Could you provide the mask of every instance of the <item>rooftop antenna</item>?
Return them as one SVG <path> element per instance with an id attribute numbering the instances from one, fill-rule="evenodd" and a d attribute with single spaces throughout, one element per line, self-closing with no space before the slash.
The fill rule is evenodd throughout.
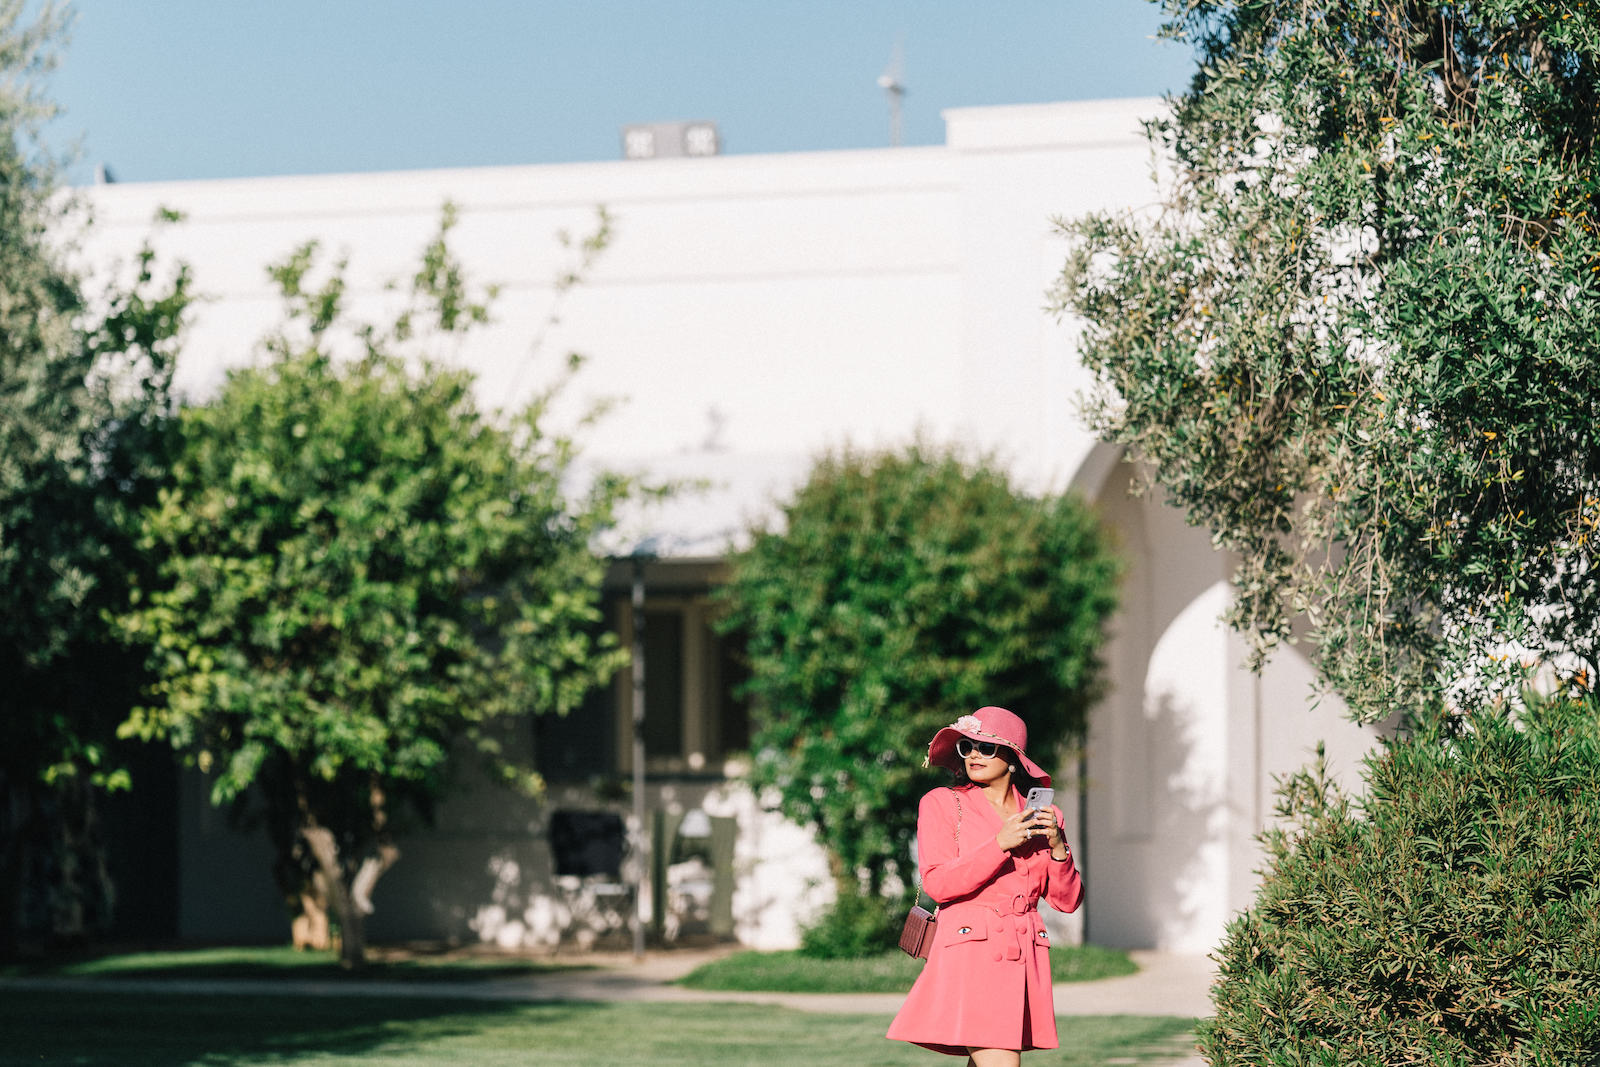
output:
<path id="1" fill-rule="evenodd" d="M 902 143 L 902 102 L 907 90 L 904 81 L 904 52 L 902 43 L 898 38 L 894 45 L 889 63 L 883 73 L 878 76 L 876 84 L 887 93 L 890 112 L 890 147 L 899 147 Z"/>

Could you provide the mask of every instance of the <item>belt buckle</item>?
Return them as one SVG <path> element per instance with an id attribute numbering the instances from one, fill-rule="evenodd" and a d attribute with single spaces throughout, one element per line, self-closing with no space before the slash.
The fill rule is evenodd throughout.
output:
<path id="1" fill-rule="evenodd" d="M 1029 909 L 1031 903 L 1027 894 L 1020 893 L 1014 895 L 1012 902 L 1013 914 L 1020 915 L 1026 914 Z"/>

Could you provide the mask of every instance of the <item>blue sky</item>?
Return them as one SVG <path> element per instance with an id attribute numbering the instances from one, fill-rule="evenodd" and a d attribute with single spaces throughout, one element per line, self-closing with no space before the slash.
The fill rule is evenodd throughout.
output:
<path id="1" fill-rule="evenodd" d="M 888 105 L 876 81 L 900 40 L 905 70 L 904 140 L 908 145 L 943 142 L 942 108 L 1160 94 L 1185 88 L 1194 62 L 1183 45 L 1154 40 L 1160 9 L 1142 0 L 1026 0 L 985 4 L 945 0 L 283 0 L 76 0 L 72 32 L 49 91 L 67 111 L 51 131 L 56 144 L 77 143 L 81 158 L 67 173 L 74 182 L 87 181 L 99 162 L 127 181 L 612 159 L 619 157 L 621 125 L 684 118 L 717 121 L 726 153 L 877 147 L 889 142 Z"/>

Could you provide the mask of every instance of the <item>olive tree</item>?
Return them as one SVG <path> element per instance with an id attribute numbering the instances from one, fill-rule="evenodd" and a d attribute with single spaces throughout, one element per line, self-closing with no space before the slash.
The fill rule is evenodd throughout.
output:
<path id="1" fill-rule="evenodd" d="M 1267 650 L 1305 621 L 1323 679 L 1363 720 L 1426 708 L 1444 694 L 1465 705 L 1508 692 L 1523 664 L 1538 662 L 1563 677 L 1592 679 L 1600 659 L 1600 588 L 1594 565 L 1600 501 L 1600 15 L 1591 6 L 1506 0 L 1477 4 L 1171 0 L 1167 32 L 1199 50 L 1200 72 L 1147 134 L 1168 167 L 1164 197 L 1153 218 L 1103 213 L 1063 224 L 1076 244 L 1057 292 L 1058 306 L 1086 322 L 1080 353 L 1103 384 L 1091 413 L 1101 432 L 1149 462 L 1163 490 L 1240 559 L 1231 618 Z"/>
<path id="2" fill-rule="evenodd" d="M 1168 0 L 1169 35 L 1194 43 L 1202 61 L 1192 87 L 1147 129 L 1166 170 L 1164 198 L 1150 216 L 1097 215 L 1063 225 L 1076 244 L 1057 291 L 1059 307 L 1084 319 L 1083 357 L 1102 383 L 1090 413 L 1101 431 L 1147 461 L 1157 483 L 1239 559 L 1232 618 L 1266 654 L 1278 641 L 1310 637 L 1322 681 L 1363 721 L 1393 716 L 1401 726 L 1365 767 L 1364 796 L 1342 797 L 1315 768 L 1284 781 L 1283 824 L 1265 834 L 1268 865 L 1255 905 L 1229 926 L 1201 1046 L 1213 1064 L 1593 1063 L 1600 1047 L 1593 804 L 1599 764 L 1592 685 L 1600 653 L 1600 585 L 1594 568 L 1600 493 L 1600 14 L 1588 4 Z"/>

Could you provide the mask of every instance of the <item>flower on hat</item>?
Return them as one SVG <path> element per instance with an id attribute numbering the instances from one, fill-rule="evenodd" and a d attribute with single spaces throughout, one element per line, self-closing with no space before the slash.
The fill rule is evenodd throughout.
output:
<path id="1" fill-rule="evenodd" d="M 957 719 L 953 726 L 953 728 L 959 731 L 981 731 L 983 724 L 975 715 L 968 714 Z"/>

